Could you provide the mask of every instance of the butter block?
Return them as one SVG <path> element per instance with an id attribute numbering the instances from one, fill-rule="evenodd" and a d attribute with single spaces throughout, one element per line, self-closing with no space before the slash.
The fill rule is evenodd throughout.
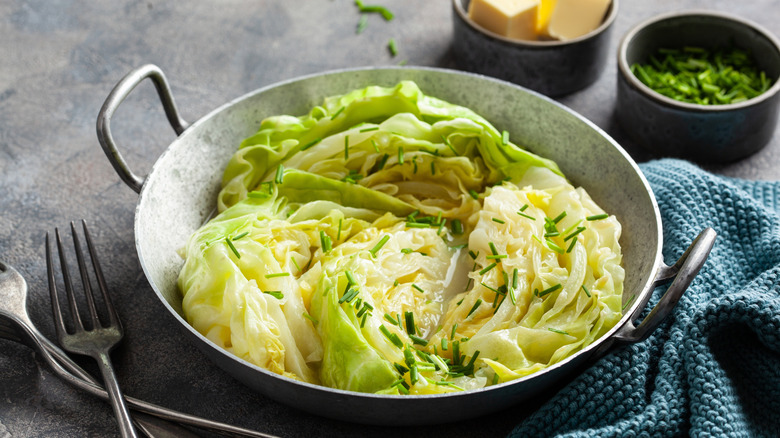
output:
<path id="1" fill-rule="evenodd" d="M 545 33 L 552 38 L 562 40 L 567 40 L 576 38 L 586 34 L 599 27 L 612 0 L 557 0 L 549 20 Z"/>
<path id="2" fill-rule="evenodd" d="M 513 39 L 537 40 L 537 23 L 539 14 L 540 0 L 471 0 L 469 7 L 469 17 L 477 24 L 494 33 Z"/>

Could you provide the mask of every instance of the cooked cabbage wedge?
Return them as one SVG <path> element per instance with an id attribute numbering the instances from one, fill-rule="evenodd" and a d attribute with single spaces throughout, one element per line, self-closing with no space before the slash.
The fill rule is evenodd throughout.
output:
<path id="1" fill-rule="evenodd" d="M 217 215 L 193 234 L 183 251 L 185 262 L 179 276 L 185 317 L 193 327 L 216 344 L 248 362 L 289 378 L 351 391 L 386 394 L 431 394 L 470 390 L 526 376 L 561 361 L 594 342 L 620 320 L 624 273 L 621 266 L 620 223 L 597 206 L 584 189 L 571 186 L 554 162 L 523 150 L 474 111 L 424 95 L 414 82 L 405 81 L 392 88 L 373 86 L 329 98 L 302 117 L 284 115 L 265 118 L 256 134 L 244 140 L 224 171 Z"/>

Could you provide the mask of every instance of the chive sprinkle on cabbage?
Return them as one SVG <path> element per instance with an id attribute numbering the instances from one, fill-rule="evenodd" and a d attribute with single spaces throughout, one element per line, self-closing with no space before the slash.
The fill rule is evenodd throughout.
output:
<path id="1" fill-rule="evenodd" d="M 184 249 L 185 262 L 178 279 L 186 321 L 215 344 L 253 364 L 289 378 L 344 390 L 395 395 L 445 393 L 479 388 L 523 377 L 562 361 L 604 335 L 620 319 L 624 272 L 621 266 L 620 223 L 596 205 L 585 190 L 571 185 L 554 162 L 526 151 L 472 110 L 425 95 L 414 82 L 404 81 L 391 88 L 372 86 L 327 98 L 304 116 L 279 115 L 264 119 L 255 135 L 244 140 L 225 169 L 215 217 L 194 233 Z"/>

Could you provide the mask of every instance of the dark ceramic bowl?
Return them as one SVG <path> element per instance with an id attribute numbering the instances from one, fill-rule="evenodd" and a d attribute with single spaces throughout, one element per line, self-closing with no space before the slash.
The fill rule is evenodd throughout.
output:
<path id="1" fill-rule="evenodd" d="M 621 126 L 634 141 L 658 155 L 682 158 L 702 163 L 729 163 L 759 151 L 771 138 L 777 124 L 780 101 L 780 42 L 772 34 L 751 22 L 726 14 L 702 11 L 686 11 L 661 15 L 640 23 L 627 33 L 622 40 L 618 52 L 618 75 L 616 117 Z M 629 68 L 634 62 L 645 63 L 649 55 L 661 48 L 679 48 L 685 46 L 696 46 L 711 49 L 719 47 L 736 47 L 751 53 L 759 69 L 763 70 L 775 82 L 769 89 L 757 97 L 738 103 L 723 105 L 703 105 L 681 102 L 657 93 L 637 79 Z"/>
<path id="2" fill-rule="evenodd" d="M 606 63 L 612 25 L 617 15 L 618 7 L 618 0 L 613 0 L 600 27 L 581 37 L 566 41 L 523 41 L 507 38 L 487 30 L 473 22 L 468 15 L 469 0 L 452 0 L 454 28 L 452 49 L 459 69 L 503 79 L 553 97 L 568 94 L 586 87 L 595 81 L 603 71 Z"/>

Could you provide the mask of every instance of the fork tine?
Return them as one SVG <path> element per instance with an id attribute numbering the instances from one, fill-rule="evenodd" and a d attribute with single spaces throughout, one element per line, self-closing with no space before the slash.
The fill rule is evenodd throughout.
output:
<path id="1" fill-rule="evenodd" d="M 88 307 L 89 314 L 91 318 L 92 327 L 94 328 L 103 327 L 98 316 L 94 296 L 92 290 L 91 283 L 84 258 L 75 224 L 73 221 L 70 225 L 77 260 Z"/>
<path id="2" fill-rule="evenodd" d="M 66 291 L 67 299 L 69 303 L 70 311 L 76 330 L 83 330 L 84 327 L 79 314 L 72 283 L 69 272 L 69 269 L 60 234 L 58 228 L 55 228 L 55 235 L 58 248 L 63 279 Z M 68 332 L 63 324 L 62 328 L 64 332 Z"/>
<path id="3" fill-rule="evenodd" d="M 108 311 L 111 325 L 119 325 L 120 321 L 107 288 L 105 281 L 92 240 L 91 235 L 87 227 L 86 221 L 82 219 L 82 226 L 85 238 L 95 274 L 97 283 Z"/>
<path id="4" fill-rule="evenodd" d="M 59 337 L 63 336 L 66 332 L 61 310 L 59 303 L 54 270 L 54 265 L 51 248 L 49 231 L 46 234 L 46 254 L 47 274 L 49 286 L 50 298 L 52 306 L 52 310 L 55 320 L 55 326 L 58 336 Z"/>

